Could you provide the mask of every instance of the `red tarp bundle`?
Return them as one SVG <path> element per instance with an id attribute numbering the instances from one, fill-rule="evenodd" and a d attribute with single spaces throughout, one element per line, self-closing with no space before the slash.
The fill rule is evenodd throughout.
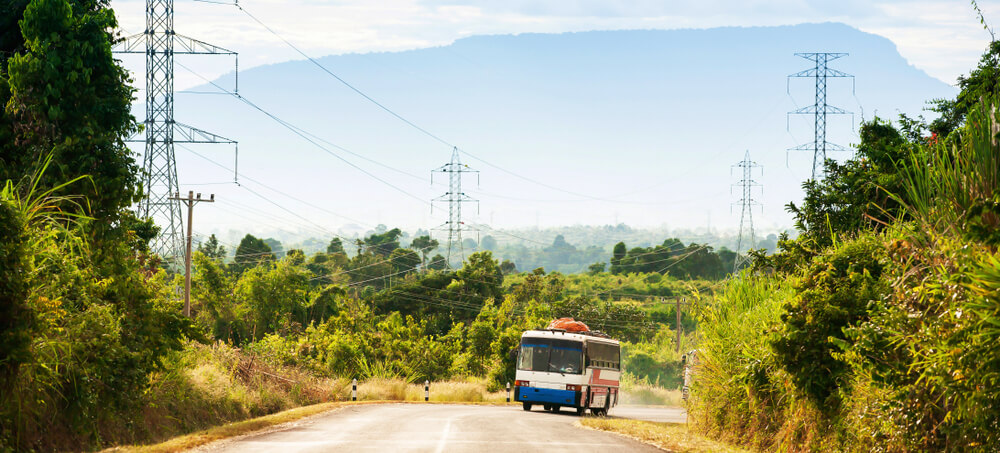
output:
<path id="1" fill-rule="evenodd" d="M 560 318 L 551 322 L 547 328 L 548 329 L 561 329 L 570 332 L 589 332 L 590 330 L 588 326 L 583 322 L 577 321 L 572 318 Z"/>

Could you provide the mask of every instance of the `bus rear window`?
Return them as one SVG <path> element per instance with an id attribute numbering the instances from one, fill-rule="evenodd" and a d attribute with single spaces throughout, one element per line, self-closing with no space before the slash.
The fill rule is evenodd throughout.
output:
<path id="1" fill-rule="evenodd" d="M 518 360 L 518 369 L 527 371 L 554 372 L 565 374 L 581 374 L 583 367 L 583 358 L 582 343 L 576 341 L 545 338 L 522 338 L 521 348 Z"/>

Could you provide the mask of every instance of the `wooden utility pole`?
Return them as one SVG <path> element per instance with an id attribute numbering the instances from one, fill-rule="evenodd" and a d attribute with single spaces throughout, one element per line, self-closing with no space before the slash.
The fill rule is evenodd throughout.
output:
<path id="1" fill-rule="evenodd" d="M 202 199 L 199 192 L 196 197 L 193 191 L 190 191 L 186 198 L 181 198 L 179 193 L 175 193 L 174 196 L 168 199 L 183 202 L 188 208 L 188 216 L 186 242 L 185 269 L 184 315 L 190 318 L 190 296 L 191 276 L 190 272 L 191 266 L 192 231 L 193 223 L 192 218 L 194 205 L 200 202 L 214 202 L 214 194 L 210 194 L 210 199 Z"/>
<path id="2" fill-rule="evenodd" d="M 679 353 L 681 349 L 681 336 L 682 332 L 681 319 L 681 299 L 677 297 L 676 302 L 676 337 L 677 335 L 676 344 L 676 351 Z"/>

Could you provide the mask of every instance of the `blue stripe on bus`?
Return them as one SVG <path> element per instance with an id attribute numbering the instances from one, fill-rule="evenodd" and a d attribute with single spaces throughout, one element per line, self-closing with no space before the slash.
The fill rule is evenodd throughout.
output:
<path id="1" fill-rule="evenodd" d="M 555 346 L 535 344 L 523 344 L 520 346 L 525 347 L 551 348 L 556 349 L 582 352 L 581 348 L 556 347 Z"/>

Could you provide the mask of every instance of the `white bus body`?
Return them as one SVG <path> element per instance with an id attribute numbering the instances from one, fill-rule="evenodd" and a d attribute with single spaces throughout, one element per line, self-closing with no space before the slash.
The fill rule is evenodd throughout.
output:
<path id="1" fill-rule="evenodd" d="M 618 404 L 619 382 L 621 373 L 620 358 L 620 346 L 619 341 L 589 333 L 576 333 L 557 330 L 532 330 L 522 334 L 517 360 L 515 387 L 515 400 L 522 402 L 524 410 L 530 410 L 533 405 L 541 405 L 547 410 L 558 411 L 560 407 L 573 407 L 581 414 L 589 408 L 594 415 L 606 415 L 608 410 Z"/>

